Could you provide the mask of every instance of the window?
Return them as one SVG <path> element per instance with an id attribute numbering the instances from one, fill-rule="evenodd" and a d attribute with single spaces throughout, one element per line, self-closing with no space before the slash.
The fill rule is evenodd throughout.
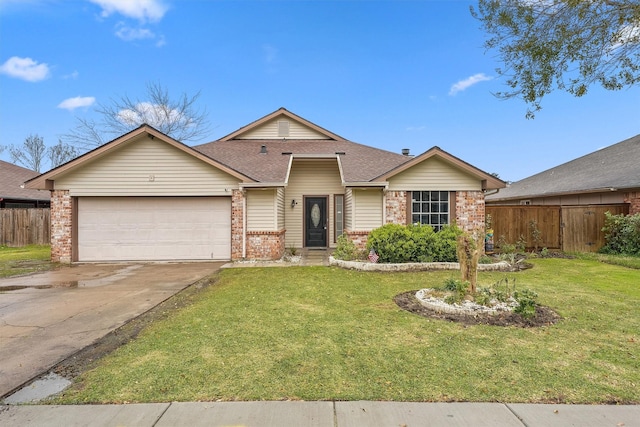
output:
<path id="1" fill-rule="evenodd" d="M 418 223 L 433 226 L 437 232 L 445 225 L 449 224 L 449 191 L 416 191 L 412 193 L 412 223 Z"/>
<path id="2" fill-rule="evenodd" d="M 335 228 L 334 226 L 335 232 L 334 241 L 337 241 L 338 237 L 343 234 L 344 226 L 344 195 L 334 195 L 334 200 L 335 216 L 334 214 Z"/>

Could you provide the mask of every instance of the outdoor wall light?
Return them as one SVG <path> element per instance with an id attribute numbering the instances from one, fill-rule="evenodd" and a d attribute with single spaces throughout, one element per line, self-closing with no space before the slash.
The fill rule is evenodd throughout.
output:
<path id="1" fill-rule="evenodd" d="M 291 204 L 291 208 L 294 208 L 297 204 L 296 200 L 294 199 L 292 199 Z"/>

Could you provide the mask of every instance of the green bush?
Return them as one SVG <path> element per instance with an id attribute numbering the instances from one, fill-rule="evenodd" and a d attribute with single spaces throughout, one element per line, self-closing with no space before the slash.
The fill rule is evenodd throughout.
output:
<path id="1" fill-rule="evenodd" d="M 614 215 L 609 212 L 605 212 L 605 225 L 602 230 L 605 234 L 606 245 L 600 249 L 600 252 L 610 254 L 616 254 L 636 256 L 640 256 L 640 213 L 638 214 L 625 216 L 624 214 Z"/>
<path id="2" fill-rule="evenodd" d="M 337 242 L 337 246 L 332 255 L 334 258 L 342 260 L 349 261 L 355 260 L 360 258 L 362 251 L 358 250 L 355 244 L 352 240 L 348 239 L 344 233 L 338 237 Z"/>
<path id="3" fill-rule="evenodd" d="M 446 226 L 436 233 L 431 226 L 418 224 L 405 226 L 397 224 L 387 224 L 371 231 L 367 243 L 367 250 L 374 249 L 379 256 L 379 262 L 386 263 L 427 262 L 453 262 L 457 260 L 456 249 L 456 238 L 463 232 L 455 226 Z"/>

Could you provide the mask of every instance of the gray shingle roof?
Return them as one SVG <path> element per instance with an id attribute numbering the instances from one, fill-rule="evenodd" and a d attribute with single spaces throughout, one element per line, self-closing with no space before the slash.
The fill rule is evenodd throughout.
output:
<path id="1" fill-rule="evenodd" d="M 9 199 L 48 200 L 50 200 L 50 195 L 48 191 L 43 191 L 28 189 L 24 189 L 20 187 L 24 182 L 39 175 L 39 173 L 4 161 L 0 160 L 0 198 Z"/>
<path id="2" fill-rule="evenodd" d="M 321 140 L 230 140 L 228 141 L 217 141 L 193 147 L 195 149 L 235 170 L 260 182 L 284 182 L 289 164 L 290 154 L 313 154 L 334 155 L 341 152 L 340 157 L 346 182 L 363 182 L 368 181 L 412 159 L 406 156 L 348 141 Z M 261 153 L 262 145 L 266 146 L 266 154 Z"/>
<path id="3" fill-rule="evenodd" d="M 549 196 L 576 193 L 592 192 L 611 190 L 635 189 L 640 188 L 640 135 L 628 139 L 516 182 L 496 194 L 487 196 L 487 201 L 496 201 Z"/>

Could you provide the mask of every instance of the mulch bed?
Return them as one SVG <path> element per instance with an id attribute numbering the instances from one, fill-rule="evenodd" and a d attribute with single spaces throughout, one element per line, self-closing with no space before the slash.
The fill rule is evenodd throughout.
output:
<path id="1" fill-rule="evenodd" d="M 556 323 L 563 318 L 549 308 L 544 306 L 536 306 L 536 315 L 529 318 L 524 318 L 519 314 L 511 312 L 493 315 L 487 314 L 478 314 L 472 315 L 441 313 L 437 312 L 422 305 L 415 296 L 417 290 L 401 293 L 394 297 L 395 303 L 401 308 L 415 314 L 426 318 L 450 321 L 461 323 L 465 325 L 477 325 L 479 324 L 504 327 L 508 326 L 523 327 L 523 328 L 549 326 Z"/>

